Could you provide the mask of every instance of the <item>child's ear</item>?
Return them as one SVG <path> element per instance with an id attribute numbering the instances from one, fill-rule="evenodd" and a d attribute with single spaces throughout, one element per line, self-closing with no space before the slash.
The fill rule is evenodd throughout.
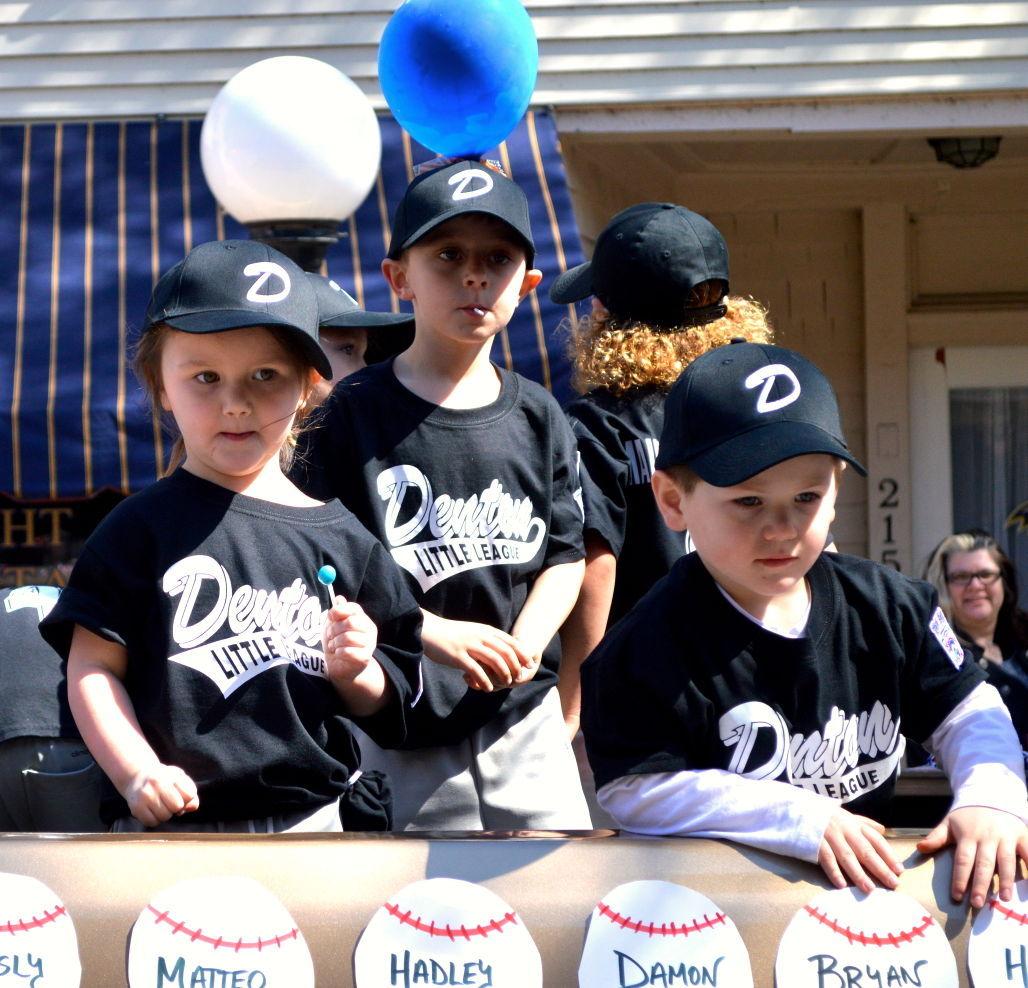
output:
<path id="1" fill-rule="evenodd" d="M 162 388 L 159 394 L 159 402 L 163 411 L 167 412 L 171 412 L 170 404 L 165 392 Z"/>
<path id="2" fill-rule="evenodd" d="M 406 277 L 406 270 L 404 262 L 385 257 L 381 264 L 381 270 L 384 277 L 398 298 L 405 301 L 412 301 L 414 296 Z"/>
<path id="3" fill-rule="evenodd" d="M 541 270 L 537 269 L 527 269 L 519 293 L 519 301 L 524 300 L 541 282 L 543 276 Z"/>
<path id="4" fill-rule="evenodd" d="M 663 470 L 654 470 L 651 480 L 651 485 L 656 503 L 666 525 L 674 531 L 686 531 L 688 527 L 685 514 L 685 500 L 687 496 L 671 475 Z"/>

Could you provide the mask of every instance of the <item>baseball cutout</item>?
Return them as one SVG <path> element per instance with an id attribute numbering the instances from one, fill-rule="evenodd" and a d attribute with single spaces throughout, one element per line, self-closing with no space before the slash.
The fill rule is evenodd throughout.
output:
<path id="1" fill-rule="evenodd" d="M 1012 985 L 1028 988 L 1028 878 L 1015 882 L 1013 898 L 1007 903 L 995 897 L 990 898 L 975 919 L 968 945 L 968 969 L 974 988 L 993 988 L 998 985 Z"/>
<path id="2" fill-rule="evenodd" d="M 958 988 L 957 964 L 945 933 L 925 907 L 903 893 L 877 888 L 868 894 L 849 887 L 822 893 L 793 915 L 779 946 L 775 968 L 777 984 L 796 988 L 848 988 L 853 985 L 896 986 L 918 986 L 922 988 Z"/>
<path id="3" fill-rule="evenodd" d="M 415 988 L 420 985 L 458 985 L 474 988 L 542 988 L 542 966 L 540 953 L 518 914 L 493 892 L 479 885 L 451 878 L 436 878 L 414 882 L 398 892 L 376 911 L 357 944 L 354 960 L 356 988 Z"/>
<path id="4" fill-rule="evenodd" d="M 63 903 L 49 887 L 32 877 L 9 873 L 0 873 L 0 986 L 27 985 L 36 988 L 79 988 L 81 977 L 81 966 L 75 929 Z"/>
<path id="5" fill-rule="evenodd" d="M 747 950 L 733 921 L 708 898 L 689 888 L 663 881 L 634 881 L 616 887 L 601 900 L 592 912 L 579 970 L 579 988 L 640 988 L 652 985 L 715 985 L 721 988 L 753 988 L 753 978 Z"/>
<path id="6" fill-rule="evenodd" d="M 288 911 L 270 891 L 252 879 L 238 876 L 189 879 L 158 892 L 141 912 L 132 929 L 128 961 L 129 988 L 193 988 L 197 986 L 239 986 L 243 988 L 315 988 L 313 963 L 306 941 Z"/>

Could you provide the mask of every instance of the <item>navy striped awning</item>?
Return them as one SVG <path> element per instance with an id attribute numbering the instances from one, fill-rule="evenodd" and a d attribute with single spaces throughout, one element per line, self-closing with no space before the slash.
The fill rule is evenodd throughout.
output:
<path id="1" fill-rule="evenodd" d="M 144 487 L 157 477 L 169 449 L 131 372 L 129 350 L 156 278 L 198 242 L 248 234 L 219 208 L 204 181 L 199 158 L 200 119 L 185 120 L 39 124 L 0 126 L 0 493 L 27 499 L 76 498 L 109 487 L 126 493 Z M 512 136 L 492 154 L 528 194 L 543 288 L 521 307 L 493 351 L 493 358 L 546 385 L 561 399 L 568 395 L 568 372 L 559 325 L 574 314 L 548 301 L 545 289 L 552 277 L 583 259 L 552 119 L 544 112 L 529 112 Z M 391 212 L 413 174 L 413 165 L 434 155 L 411 141 L 391 117 L 382 116 L 383 164 L 374 190 L 343 229 L 347 235 L 328 253 L 327 271 L 368 309 L 399 309 L 378 269 L 387 247 Z"/>

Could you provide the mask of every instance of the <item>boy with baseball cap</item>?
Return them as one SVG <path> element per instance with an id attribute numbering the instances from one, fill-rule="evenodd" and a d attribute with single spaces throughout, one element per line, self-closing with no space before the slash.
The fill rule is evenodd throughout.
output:
<path id="1" fill-rule="evenodd" d="M 413 305 L 416 335 L 410 347 L 393 359 L 366 368 L 339 384 L 324 407 L 323 426 L 313 433 L 301 485 L 313 496 L 337 496 L 383 543 L 407 574 L 424 616 L 424 693 L 408 719 L 407 750 L 393 752 L 361 739 L 364 764 L 387 772 L 393 785 L 395 829 L 587 829 L 591 823 L 555 691 L 559 653 L 555 634 L 574 603 L 582 578 L 583 556 L 574 437 L 555 400 L 541 387 L 490 362 L 490 349 L 520 303 L 539 284 L 526 196 L 510 179 L 478 161 L 460 160 L 416 176 L 395 212 L 390 249 L 381 267 L 395 294 Z"/>
<path id="2" fill-rule="evenodd" d="M 873 562 L 823 551 L 844 465 L 864 473 L 843 439 L 835 395 L 823 374 L 800 355 L 778 347 L 738 342 L 708 352 L 689 365 L 669 395 L 652 488 L 669 526 L 690 532 L 695 546 L 608 635 L 583 667 L 583 729 L 601 803 L 624 827 L 643 832 L 726 838 L 820 864 L 835 886 L 893 887 L 902 868 L 873 818 L 893 790 L 906 735 L 928 746 L 949 775 L 955 799 L 948 815 L 918 846 L 925 853 L 956 844 L 951 893 L 980 908 L 997 870 L 1001 897 L 1009 900 L 1019 858 L 1028 860 L 1028 803 L 1019 746 L 1005 707 L 958 645 L 931 587 Z"/>

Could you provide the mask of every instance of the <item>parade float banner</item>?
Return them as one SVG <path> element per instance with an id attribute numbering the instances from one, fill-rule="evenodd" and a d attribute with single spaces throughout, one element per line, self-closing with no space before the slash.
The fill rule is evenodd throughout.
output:
<path id="1" fill-rule="evenodd" d="M 496 894 L 481 886 L 448 877 L 418 881 L 402 889 L 379 908 L 362 934 L 355 952 L 355 976 L 357 988 L 415 988 L 419 986 L 466 986 L 470 988 L 542 988 L 542 965 L 539 951 L 518 914 Z"/>
<path id="2" fill-rule="evenodd" d="M 63 903 L 53 891 L 35 878 L 11 873 L 0 873 L 0 958 L 0 986 L 30 986 L 34 988 L 78 988 L 82 976 L 76 933 L 71 919 Z"/>
<path id="3" fill-rule="evenodd" d="M 778 985 L 793 988 L 847 988 L 857 985 L 879 988 L 914 986 L 918 988 L 959 988 L 956 962 L 945 934 L 924 906 L 902 893 L 878 888 L 866 894 L 851 887 L 824 892 L 798 911 L 789 924 L 779 946 L 775 970 Z"/>
<path id="4" fill-rule="evenodd" d="M 747 950 L 733 921 L 707 897 L 691 889 L 664 881 L 635 881 L 617 886 L 598 903 L 591 916 L 579 972 L 580 988 L 641 988 L 658 985 L 709 985 L 721 988 L 753 988 L 753 978 Z"/>
<path id="5" fill-rule="evenodd" d="M 290 914 L 271 892 L 251 878 L 235 877 L 209 877 L 187 880 L 159 892 L 141 912 L 132 929 L 128 961 L 129 988 L 193 988 L 197 986 L 238 985 L 247 988 L 314 988 L 314 968 L 308 945 Z"/>
<path id="6" fill-rule="evenodd" d="M 1028 988 L 1028 879 L 1015 883 L 1013 899 L 1006 903 L 993 896 L 980 911 L 975 919 L 968 945 L 968 969 L 974 988 L 994 988 L 1005 985 Z"/>

